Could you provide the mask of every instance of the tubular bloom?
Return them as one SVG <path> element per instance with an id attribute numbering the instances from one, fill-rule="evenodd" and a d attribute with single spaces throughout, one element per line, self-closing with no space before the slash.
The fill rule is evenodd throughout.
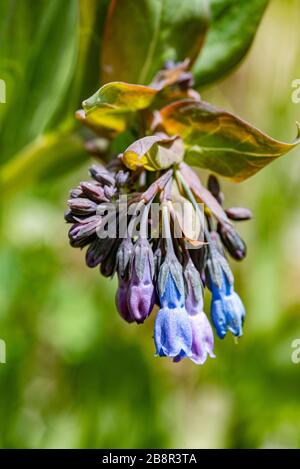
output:
<path id="1" fill-rule="evenodd" d="M 208 356 L 214 358 L 214 339 L 212 327 L 204 311 L 203 298 L 205 286 L 211 293 L 211 322 L 219 338 L 223 339 L 229 330 L 236 337 L 241 337 L 245 313 L 243 303 L 234 289 L 234 279 L 226 258 L 227 254 L 240 262 L 246 255 L 246 246 L 234 227 L 233 222 L 251 219 L 251 211 L 240 207 L 224 208 L 224 198 L 217 177 L 210 174 L 206 188 L 202 185 L 196 173 L 189 167 L 188 162 L 210 170 L 220 175 L 240 181 L 252 175 L 270 161 L 285 153 L 298 142 L 290 145 L 274 140 L 233 115 L 202 101 L 198 93 L 192 89 L 194 79 L 188 69 L 188 60 L 178 64 L 169 63 L 156 76 L 149 87 L 119 82 L 109 83 L 83 103 L 83 109 L 76 113 L 76 118 L 99 136 L 90 133 L 85 147 L 95 156 L 110 162 L 90 167 L 90 179 L 71 190 L 65 220 L 72 225 L 69 231 L 69 240 L 72 247 L 86 249 L 85 259 L 88 267 L 98 267 L 102 275 L 109 277 L 117 276 L 116 306 L 121 317 L 129 323 L 142 324 L 155 310 L 154 340 L 157 356 L 171 358 L 175 363 L 187 358 L 198 364 L 203 364 Z M 99 137 L 106 140 L 107 149 L 103 154 L 103 146 L 99 145 Z M 156 204 L 160 205 L 158 215 L 152 211 Z M 133 142 L 128 147 L 122 144 L 130 138 Z M 133 135 L 140 136 L 135 142 Z"/>
<path id="2" fill-rule="evenodd" d="M 186 286 L 187 294 L 185 304 L 189 319 L 192 331 L 192 343 L 191 352 L 192 350 L 191 360 L 198 364 L 203 364 L 206 360 L 208 355 L 213 359 L 215 356 L 213 351 L 214 343 L 213 331 L 206 315 L 203 311 L 203 299 L 202 282 L 200 276 L 191 259 L 189 259 L 184 274 L 186 282 Z"/>
<path id="3" fill-rule="evenodd" d="M 148 240 L 140 239 L 135 244 L 133 253 L 130 280 L 128 287 L 128 294 L 127 299 L 128 303 L 128 307 L 131 313 L 131 317 L 138 323 L 143 323 L 146 318 L 150 315 L 155 303 L 155 288 L 153 283 L 154 267 L 154 259 L 152 250 Z"/>
<path id="4" fill-rule="evenodd" d="M 217 333 L 220 338 L 224 338 L 228 330 L 235 336 L 240 337 L 242 334 L 242 327 L 245 316 L 245 309 L 240 298 L 233 288 L 233 277 L 225 259 L 219 259 L 217 254 L 214 259 L 213 257 L 208 265 L 209 287 L 212 293 L 211 312 L 211 318 Z M 218 270 L 218 274 L 216 276 L 216 270 Z M 211 265 L 215 263 L 213 267 Z"/>
<path id="5" fill-rule="evenodd" d="M 175 257 L 165 261 L 161 268 L 158 279 L 159 299 L 161 307 L 156 317 L 154 331 L 154 338 L 157 355 L 171 357 L 175 359 L 178 357 L 182 358 L 187 357 L 191 357 L 192 337 L 192 328 L 185 307 L 184 287 L 180 273 L 181 266 Z"/>

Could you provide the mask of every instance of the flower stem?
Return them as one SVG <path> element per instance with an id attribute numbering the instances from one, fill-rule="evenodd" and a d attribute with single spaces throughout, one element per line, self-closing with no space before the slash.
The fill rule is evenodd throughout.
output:
<path id="1" fill-rule="evenodd" d="M 202 214 L 200 210 L 197 202 L 194 196 L 185 179 L 179 170 L 178 171 L 177 169 L 176 174 L 177 181 L 179 181 L 182 185 L 189 199 L 190 200 L 199 216 L 202 217 Z M 209 249 L 211 249 L 211 242 L 212 242 L 210 234 L 208 229 L 207 228 L 205 222 L 204 225 L 204 234 L 209 246 Z"/>

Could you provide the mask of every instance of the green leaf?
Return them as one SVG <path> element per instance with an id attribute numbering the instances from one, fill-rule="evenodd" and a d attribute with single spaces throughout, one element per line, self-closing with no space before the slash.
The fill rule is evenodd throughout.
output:
<path id="1" fill-rule="evenodd" d="M 74 116 L 74 109 L 77 109 L 79 105 L 86 96 L 90 96 L 100 85 L 100 65 L 98 59 L 102 49 L 103 33 L 104 25 L 109 3 L 109 0 L 79 0 L 79 16 L 80 22 L 79 29 L 78 50 L 76 66 L 73 78 L 67 98 L 67 103 L 63 104 L 68 106 L 70 113 Z"/>
<path id="2" fill-rule="evenodd" d="M 228 74 L 243 58 L 249 49 L 251 45 L 263 14 L 269 0 L 210 0 L 212 16 L 211 26 L 204 46 L 202 51 L 194 65 L 193 70 L 196 86 L 201 86 L 212 82 Z"/>
<path id="3" fill-rule="evenodd" d="M 237 181 L 243 181 L 277 158 L 285 154 L 296 146 L 300 140 L 299 125 L 297 139 L 291 144 L 278 141 L 270 137 L 241 119 L 230 113 L 219 109 L 203 101 L 197 102 L 189 100 L 181 100 L 161 109 L 161 118 L 166 131 L 170 135 L 181 135 L 186 145 L 186 151 L 185 160 L 188 164 L 208 169 L 214 172 Z"/>
<path id="4" fill-rule="evenodd" d="M 130 170 L 135 170 L 141 166 L 150 171 L 162 170 L 168 168 L 174 164 L 179 163 L 183 160 L 184 152 L 184 148 L 182 140 L 176 137 L 169 137 L 165 135 L 155 135 L 151 136 L 147 136 L 136 141 L 127 148 L 123 154 L 123 162 Z"/>
<path id="5" fill-rule="evenodd" d="M 104 83 L 118 80 L 145 84 L 150 83 L 156 73 L 163 65 L 166 60 L 180 61 L 188 57 L 193 62 L 196 58 L 202 45 L 208 25 L 208 9 L 206 0 L 112 0 L 106 23 L 102 60 L 102 79 Z"/>
<path id="6" fill-rule="evenodd" d="M 7 83 L 7 102 L 3 107 L 1 122 L 1 154 L 3 159 L 7 159 L 37 137 L 48 127 L 68 89 L 75 68 L 77 52 L 78 26 L 78 0 L 63 1 L 59 0 L 42 0 L 34 2 L 27 0 L 14 1 L 10 0 L 2 0 L 1 5 L 1 30 L 0 75 Z"/>
<path id="7" fill-rule="evenodd" d="M 141 85 L 130 84 L 121 82 L 113 82 L 103 86 L 92 96 L 83 102 L 83 110 L 78 111 L 76 116 L 81 122 L 95 130 L 105 128 L 112 129 L 118 132 L 125 131 L 127 122 L 135 111 L 141 110 L 150 106 L 154 98 L 159 91 L 153 88 Z"/>

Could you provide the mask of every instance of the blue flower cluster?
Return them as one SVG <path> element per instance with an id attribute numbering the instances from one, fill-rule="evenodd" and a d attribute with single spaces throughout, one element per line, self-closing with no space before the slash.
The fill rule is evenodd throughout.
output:
<path id="1" fill-rule="evenodd" d="M 158 282 L 160 309 L 155 320 L 154 337 L 157 355 L 171 357 L 175 361 L 179 361 L 186 357 L 198 364 L 203 364 L 208 356 L 215 357 L 213 350 L 214 344 L 213 331 L 206 315 L 203 311 L 203 304 L 202 281 L 199 273 L 190 258 L 184 270 L 174 255 L 167 257 L 161 267 Z M 224 338 L 228 330 L 238 337 L 242 335 L 242 326 L 245 315 L 245 309 L 239 297 L 233 287 L 233 279 L 226 260 L 218 253 L 213 250 L 213 254 L 208 264 L 214 267 L 220 277 L 216 277 L 214 270 L 208 267 L 207 276 L 208 285 L 212 293 L 211 310 L 211 319 L 219 337 Z"/>
<path id="2" fill-rule="evenodd" d="M 207 318 L 203 310 L 203 301 L 201 281 L 200 276 L 190 259 L 183 273 L 181 265 L 174 255 L 169 255 L 166 259 L 161 268 L 158 280 L 159 297 L 161 309 L 159 311 L 156 318 L 154 330 L 154 337 L 157 355 L 172 357 L 175 361 L 179 361 L 186 357 L 198 364 L 203 364 L 208 356 L 214 357 L 213 348 L 214 342 L 212 330 Z"/>

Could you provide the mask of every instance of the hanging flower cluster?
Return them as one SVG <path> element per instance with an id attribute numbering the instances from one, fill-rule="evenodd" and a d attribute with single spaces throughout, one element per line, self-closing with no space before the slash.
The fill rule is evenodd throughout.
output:
<path id="1" fill-rule="evenodd" d="M 95 165 L 90 168 L 91 181 L 81 183 L 71 192 L 65 219 L 71 226 L 69 236 L 71 247 L 86 248 L 86 262 L 89 267 L 100 266 L 100 273 L 107 277 L 118 276 L 116 304 L 121 317 L 129 323 L 143 323 L 151 313 L 155 314 L 154 339 L 157 355 L 171 357 L 175 363 L 187 357 L 197 364 L 203 364 L 208 356 L 213 357 L 214 338 L 211 323 L 220 339 L 224 338 L 228 331 L 237 337 L 241 337 L 245 313 L 243 303 L 234 288 L 234 278 L 226 258 L 226 253 L 240 261 L 246 256 L 246 247 L 233 225 L 233 221 L 249 220 L 252 212 L 243 208 L 224 209 L 224 198 L 216 176 L 210 175 L 206 189 L 189 165 L 210 169 L 214 173 L 241 182 L 296 145 L 276 141 L 235 116 L 202 101 L 198 93 L 192 89 L 193 81 L 187 61 L 178 64 L 167 63 L 165 68 L 157 74 L 150 86 L 135 85 L 119 82 L 105 84 L 97 93 L 83 103 L 83 109 L 77 112 L 76 117 L 91 130 L 112 142 L 110 146 L 111 155 L 107 165 Z M 203 309 L 203 291 L 206 287 L 211 292 L 210 323 Z M 97 139 L 88 142 L 87 147 L 97 154 Z M 116 152 L 116 142 L 121 145 L 130 138 L 135 141 Z M 159 205 L 158 217 L 154 216 L 152 208 Z"/>

